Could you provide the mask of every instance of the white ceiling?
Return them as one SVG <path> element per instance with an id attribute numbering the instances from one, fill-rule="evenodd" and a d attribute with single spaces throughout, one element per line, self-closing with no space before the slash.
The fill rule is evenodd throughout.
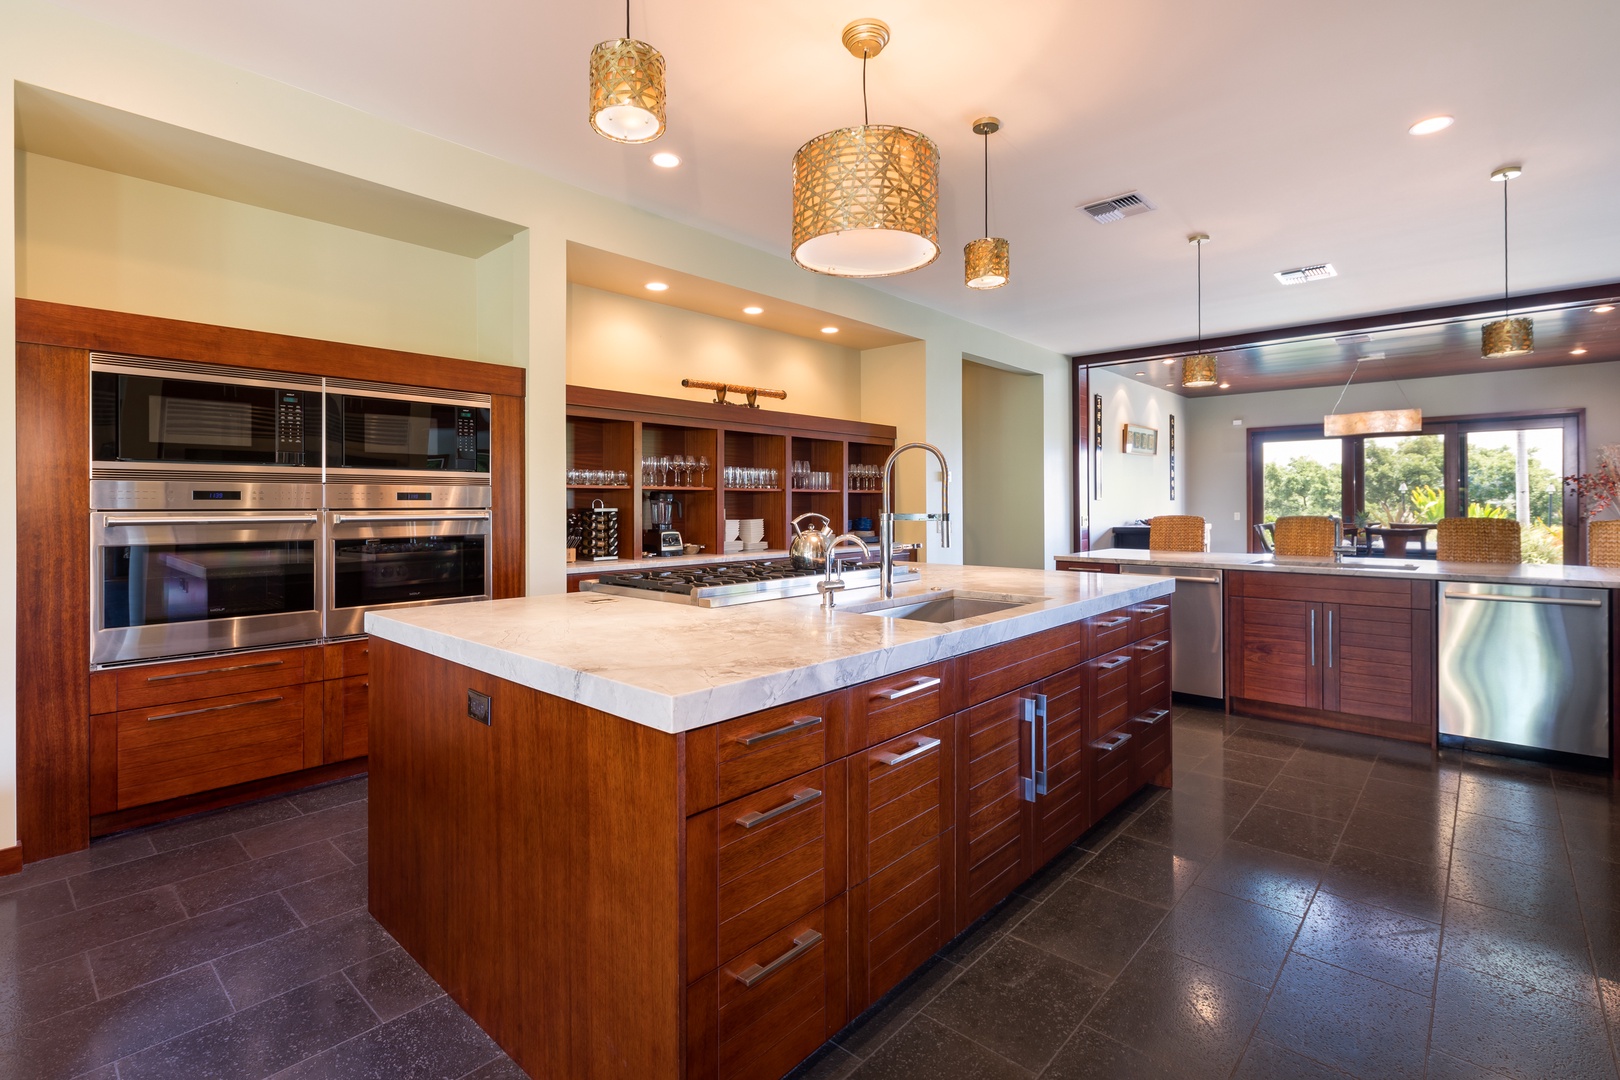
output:
<path id="1" fill-rule="evenodd" d="M 669 132 L 652 147 L 619 147 L 591 133 L 585 116 L 588 51 L 624 29 L 618 3 L 493 0 L 455 6 L 438 0 L 278 0 L 274 4 L 189 0 L 55 0 L 60 6 L 164 40 L 767 250 L 788 254 L 790 158 L 806 139 L 860 120 L 860 66 L 838 43 L 845 22 L 870 15 L 890 22 L 895 39 L 868 70 L 873 121 L 922 129 L 942 147 L 941 257 L 932 267 L 873 286 L 1062 352 L 1081 353 L 1187 338 L 1194 330 L 1192 230 L 1213 235 L 1204 255 L 1204 333 L 1214 335 L 1488 297 L 1501 287 L 1501 187 L 1486 180 L 1494 166 L 1522 161 L 1526 174 L 1512 185 L 1513 290 L 1534 291 L 1620 280 L 1620 79 L 1612 68 L 1620 6 L 1612 0 L 1371 0 L 1345 5 L 1309 0 L 1142 0 L 1133 4 L 1022 0 L 822 0 L 812 3 L 634 0 L 632 32 L 663 51 L 669 68 Z M 981 233 L 982 145 L 969 124 L 987 113 L 1004 121 L 991 141 L 991 231 L 1012 240 L 1012 284 L 982 295 L 962 287 L 961 246 Z M 1107 226 L 1094 225 L 1076 206 L 1131 189 L 1143 191 L 1160 209 Z M 1281 287 L 1271 272 L 1329 260 L 1342 276 L 1321 284 Z M 1421 139 L 1405 134 L 1412 121 L 1443 111 L 1459 118 L 1453 129 Z M 686 163 L 670 172 L 649 165 L 652 149 L 675 150 Z"/>

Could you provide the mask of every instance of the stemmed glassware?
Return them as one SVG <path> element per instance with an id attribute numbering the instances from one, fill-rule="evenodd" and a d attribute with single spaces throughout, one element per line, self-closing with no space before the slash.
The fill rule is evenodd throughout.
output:
<path id="1" fill-rule="evenodd" d="M 706 477 L 707 470 L 710 464 L 706 456 L 700 455 L 697 459 L 697 466 L 700 472 L 700 485 L 707 486 Z"/>

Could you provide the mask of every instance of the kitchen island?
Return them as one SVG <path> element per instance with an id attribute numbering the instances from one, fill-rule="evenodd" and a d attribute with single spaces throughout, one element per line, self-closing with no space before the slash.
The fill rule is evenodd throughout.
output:
<path id="1" fill-rule="evenodd" d="M 952 591 L 1021 601 L 1004 611 L 937 625 L 856 612 L 877 590 L 850 590 L 829 613 L 813 595 L 717 609 L 581 593 L 373 615 L 369 881 L 372 913 L 532 1077 L 780 1077 L 1144 783 L 1169 784 L 1169 581 L 994 568 L 927 566 L 895 593 L 925 598 Z"/>

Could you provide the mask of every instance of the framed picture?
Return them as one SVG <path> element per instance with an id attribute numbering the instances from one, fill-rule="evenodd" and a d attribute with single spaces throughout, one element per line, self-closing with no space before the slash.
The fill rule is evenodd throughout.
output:
<path id="1" fill-rule="evenodd" d="M 1131 424 L 1124 424 L 1122 449 L 1125 454 L 1157 455 L 1158 446 L 1158 433 L 1157 429 Z"/>

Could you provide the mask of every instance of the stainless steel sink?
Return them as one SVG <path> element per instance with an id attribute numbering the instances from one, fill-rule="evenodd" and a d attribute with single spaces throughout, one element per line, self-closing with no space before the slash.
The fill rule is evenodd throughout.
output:
<path id="1" fill-rule="evenodd" d="M 1004 612 L 1044 602 L 1048 598 L 1039 596 L 1011 596 L 951 590 L 839 607 L 843 611 L 889 618 L 943 624 Z"/>

